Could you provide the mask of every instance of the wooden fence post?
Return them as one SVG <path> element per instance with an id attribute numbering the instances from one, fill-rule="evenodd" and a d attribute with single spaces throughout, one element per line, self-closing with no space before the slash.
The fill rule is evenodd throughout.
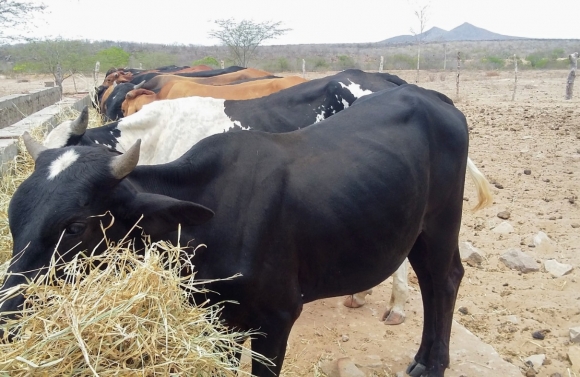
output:
<path id="1" fill-rule="evenodd" d="M 63 79 L 62 70 L 60 63 L 57 63 L 56 69 L 56 73 L 55 77 L 56 79 L 56 83 L 60 90 L 60 93 L 62 99 L 63 90 L 62 83 Z"/>
<path id="2" fill-rule="evenodd" d="M 457 55 L 457 64 L 456 83 L 456 98 L 459 99 L 459 91 L 460 73 L 460 67 L 461 69 L 460 62 L 460 52 L 458 52 Z"/>
<path id="3" fill-rule="evenodd" d="M 515 99 L 516 91 L 517 87 L 518 75 L 518 70 L 517 59 L 516 54 L 514 54 L 514 58 L 515 74 L 514 87 L 512 97 L 512 101 L 516 100 Z"/>
<path id="4" fill-rule="evenodd" d="M 100 63 L 98 60 L 95 64 L 94 72 L 93 73 L 93 77 L 95 85 L 95 87 L 98 80 L 99 73 L 100 67 Z"/>
<path id="5" fill-rule="evenodd" d="M 443 44 L 444 50 L 444 61 L 443 68 L 444 72 L 446 70 L 446 66 L 447 54 L 446 44 Z"/>
<path id="6" fill-rule="evenodd" d="M 139 69 L 143 69 L 142 63 L 139 63 Z"/>
<path id="7" fill-rule="evenodd" d="M 577 62 L 579 55 L 578 51 L 574 53 L 569 55 L 570 67 L 570 72 L 567 79 L 566 91 L 566 95 L 565 99 L 567 100 L 571 100 L 573 96 L 573 87 L 576 74 L 577 66 Z"/>
<path id="8" fill-rule="evenodd" d="M 380 59 L 379 72 L 383 73 L 381 72 L 383 72 L 384 58 L 383 56 L 380 56 Z"/>
<path id="9" fill-rule="evenodd" d="M 302 73 L 304 79 L 305 77 L 305 59 L 302 59 Z"/>
<path id="10" fill-rule="evenodd" d="M 222 70 L 223 68 L 224 70 L 225 64 L 224 60 L 221 60 L 220 63 Z"/>

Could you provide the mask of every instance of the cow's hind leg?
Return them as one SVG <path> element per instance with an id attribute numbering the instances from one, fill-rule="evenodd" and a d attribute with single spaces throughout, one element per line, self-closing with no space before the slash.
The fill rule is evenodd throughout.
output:
<path id="1" fill-rule="evenodd" d="M 460 212 L 458 219 L 451 216 L 444 219 L 447 221 L 431 221 L 432 227 L 427 227 L 419 236 L 408 257 L 411 264 L 418 278 L 423 301 L 424 315 L 424 324 L 421 344 L 413 362 L 406 371 L 409 375 L 415 377 L 423 376 L 436 377 L 443 377 L 445 369 L 449 366 L 449 346 L 454 307 L 459 285 L 464 273 L 458 249 L 458 239 Z"/>
<path id="2" fill-rule="evenodd" d="M 404 307 L 408 297 L 408 262 L 406 259 L 393 275 L 393 280 L 392 293 L 389 306 L 381 319 L 388 325 L 395 325 L 403 323 L 405 319 L 405 314 Z"/>

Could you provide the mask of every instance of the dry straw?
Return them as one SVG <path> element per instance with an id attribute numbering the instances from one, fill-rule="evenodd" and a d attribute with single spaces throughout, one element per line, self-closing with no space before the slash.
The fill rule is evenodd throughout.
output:
<path id="1" fill-rule="evenodd" d="M 48 273 L 22 287 L 27 297 L 21 317 L 0 326 L 4 330 L 19 328 L 15 338 L 11 343 L 0 344 L 0 372 L 12 376 L 219 376 L 234 376 L 239 372 L 232 355 L 241 350 L 239 344 L 246 338 L 257 333 L 245 333 L 228 330 L 219 320 L 220 306 L 193 306 L 189 300 L 191 292 L 201 292 L 192 272 L 184 277 L 182 272 L 194 270 L 183 250 L 166 242 L 146 243 L 145 249 L 138 254 L 129 240 L 116 244 L 105 239 L 109 247 L 102 255 L 79 255 L 70 262 L 61 265 L 53 258 Z"/>
<path id="2" fill-rule="evenodd" d="M 16 327 L 20 330 L 12 343 L 0 344 L 0 376 L 228 376 L 248 372 L 237 368 L 232 357 L 234 351 L 242 351 L 237 342 L 256 333 L 240 333 L 226 329 L 219 321 L 219 306 L 196 306 L 190 304 L 188 292 L 199 292 L 192 275 L 182 276 L 183 268 L 191 268 L 181 249 L 164 242 L 153 243 L 147 242 L 145 249 L 137 253 L 131 241 L 112 243 L 105 239 L 110 246 L 104 254 L 83 256 L 63 265 L 53 260 L 48 273 L 42 277 L 21 287 L 26 293 L 25 309 L 18 318 L 0 326 L 3 330 Z M 7 212 L 9 202 L 15 190 L 34 170 L 34 161 L 23 151 L 10 163 L 0 181 L 0 262 L 5 270 L 0 272 L 2 278 L 12 252 L 12 237 L 9 230 Z M 102 124 L 96 111 L 90 110 L 89 128 Z M 39 141 L 45 137 L 42 128 L 38 126 L 31 134 Z M 60 114 L 63 120 L 79 116 L 77 111 Z M 268 363 L 261 356 L 243 348 L 243 352 Z M 0 291 L 0 300 L 6 299 L 8 293 Z M 18 150 L 26 151 L 21 140 Z M 64 272 L 64 278 L 57 278 Z"/>

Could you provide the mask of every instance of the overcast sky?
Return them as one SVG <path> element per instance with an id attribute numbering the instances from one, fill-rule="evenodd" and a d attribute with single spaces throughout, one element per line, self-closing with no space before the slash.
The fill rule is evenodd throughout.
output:
<path id="1" fill-rule="evenodd" d="M 249 19 L 256 21 L 283 21 L 283 27 L 293 29 L 285 35 L 265 44 L 343 43 L 374 42 L 402 34 L 410 34 L 410 27 L 418 29 L 418 21 L 413 12 L 423 1 L 366 0 L 350 1 L 308 0 L 253 0 L 245 1 L 211 0 L 202 2 L 194 0 L 167 0 L 159 1 L 137 0 L 43 0 L 49 7 L 50 13 L 43 16 L 34 32 L 35 36 L 60 37 L 71 39 L 114 40 L 156 43 L 216 45 L 217 41 L 208 37 L 208 32 L 214 27 L 213 20 L 222 18 Z M 493 32 L 513 36 L 540 38 L 580 39 L 580 0 L 574 0 L 431 0 L 429 9 L 427 29 L 434 26 L 449 30 L 466 22 Z"/>

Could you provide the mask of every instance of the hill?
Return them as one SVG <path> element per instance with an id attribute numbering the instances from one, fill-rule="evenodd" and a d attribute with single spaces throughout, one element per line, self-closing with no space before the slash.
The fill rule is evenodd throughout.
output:
<path id="1" fill-rule="evenodd" d="M 508 36 L 492 32 L 482 28 L 477 27 L 467 22 L 449 31 L 436 27 L 430 29 L 419 35 L 426 42 L 468 41 L 486 41 L 501 40 L 526 39 L 518 37 Z M 404 44 L 413 43 L 415 40 L 415 36 L 411 35 L 400 35 L 377 42 L 379 44 Z"/>

